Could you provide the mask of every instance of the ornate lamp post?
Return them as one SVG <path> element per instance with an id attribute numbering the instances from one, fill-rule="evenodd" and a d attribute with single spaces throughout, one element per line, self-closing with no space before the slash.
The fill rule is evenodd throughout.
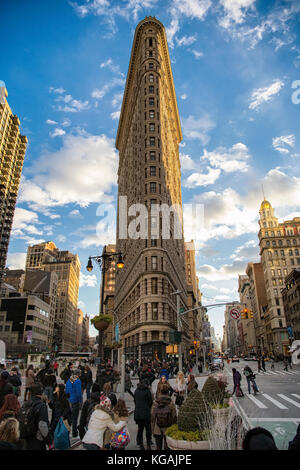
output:
<path id="1" fill-rule="evenodd" d="M 88 262 L 86 268 L 90 273 L 93 269 L 93 265 L 92 260 L 95 260 L 99 266 L 101 270 L 102 276 L 101 295 L 100 304 L 100 315 L 104 315 L 104 292 L 105 278 L 105 274 L 111 265 L 112 260 L 117 258 L 117 268 L 121 270 L 124 266 L 123 258 L 122 257 L 122 253 L 106 252 L 106 245 L 103 249 L 102 255 L 99 256 L 89 257 Z M 94 326 L 99 332 L 99 338 L 98 357 L 103 359 L 103 334 L 104 330 L 108 327 L 109 323 L 107 321 L 99 319 L 99 322 L 95 322 Z"/>

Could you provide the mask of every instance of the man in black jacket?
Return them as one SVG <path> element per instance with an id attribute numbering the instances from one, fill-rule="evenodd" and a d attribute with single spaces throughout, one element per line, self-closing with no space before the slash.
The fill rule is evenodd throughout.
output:
<path id="1" fill-rule="evenodd" d="M 96 405 L 99 405 L 100 401 L 101 390 L 99 384 L 95 382 L 92 386 L 90 397 L 84 403 L 81 411 L 80 422 L 78 427 L 80 439 L 82 440 L 87 430 L 89 420 L 92 413 Z"/>
<path id="2" fill-rule="evenodd" d="M 144 427 L 146 430 L 147 450 L 151 450 L 151 437 L 152 433 L 151 428 L 151 409 L 153 401 L 152 395 L 149 389 L 148 383 L 144 381 L 140 381 L 138 384 L 134 394 L 135 409 L 134 414 L 134 420 L 138 426 L 137 439 L 137 445 L 141 450 L 145 450 L 143 443 L 143 435 Z"/>
<path id="3" fill-rule="evenodd" d="M 13 394 L 13 387 L 9 381 L 10 375 L 8 371 L 4 370 L 1 372 L 0 383 L 0 409 L 2 406 L 4 401 L 4 397 L 9 394 Z"/>
<path id="4" fill-rule="evenodd" d="M 50 429 L 48 415 L 48 408 L 46 402 L 42 398 L 43 389 L 41 384 L 37 383 L 32 385 L 31 390 L 33 415 L 34 417 L 35 430 L 31 436 L 25 437 L 26 445 L 26 450 L 46 450 L 46 445 L 50 445 L 53 439 L 53 435 L 51 434 Z M 22 432 L 20 437 L 22 438 Z"/>

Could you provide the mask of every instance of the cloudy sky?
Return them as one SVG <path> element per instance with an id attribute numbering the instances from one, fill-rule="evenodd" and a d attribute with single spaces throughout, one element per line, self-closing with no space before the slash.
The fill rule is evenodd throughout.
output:
<path id="1" fill-rule="evenodd" d="M 103 207 L 116 207 L 118 155 L 114 145 L 123 93 L 135 28 L 138 22 L 146 16 L 156 16 L 166 28 L 183 135 L 180 149 L 183 203 L 197 209 L 185 210 L 185 239 L 196 239 L 197 253 L 197 267 L 204 304 L 237 300 L 237 275 L 244 273 L 247 261 L 258 261 L 258 210 L 263 197 L 262 186 L 280 221 L 300 214 L 300 138 L 299 134 L 300 110 L 300 51 L 299 30 L 300 2 L 296 0 L 122 0 L 26 0 L 3 0 L 1 4 L 1 33 L 5 47 L 1 49 L 0 62 L 1 78 L 7 86 L 9 105 L 22 122 L 21 130 L 29 139 L 8 257 L 8 266 L 16 268 L 24 267 L 27 245 L 52 239 L 60 249 L 66 249 L 79 254 L 82 274 L 79 296 L 81 309 L 90 315 L 96 314 L 99 308 L 99 269 L 88 275 L 85 268 L 88 256 L 100 253 L 104 243 L 114 242 L 113 216 L 104 233 Z M 210 319 L 218 334 L 222 334 L 224 308 L 210 310 Z M 196 214 L 199 207 L 204 209 L 204 219 Z"/>

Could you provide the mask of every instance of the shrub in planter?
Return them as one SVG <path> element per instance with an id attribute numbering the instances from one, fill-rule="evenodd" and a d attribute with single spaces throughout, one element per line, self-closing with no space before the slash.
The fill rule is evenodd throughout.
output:
<path id="1" fill-rule="evenodd" d="M 209 376 L 205 383 L 203 387 L 202 392 L 204 396 L 204 400 L 210 405 L 214 405 L 220 403 L 222 404 L 224 399 L 226 384 L 224 388 L 222 381 L 219 383 L 214 377 L 210 376 Z"/>
<path id="2" fill-rule="evenodd" d="M 96 329 L 100 330 L 104 330 L 112 321 L 113 320 L 111 315 L 100 314 L 91 319 L 91 323 L 93 324 Z"/>
<path id="3" fill-rule="evenodd" d="M 197 389 L 193 389 L 189 394 L 184 402 L 180 408 L 177 422 L 179 431 L 188 432 L 192 432 L 203 431 L 206 427 L 206 425 L 209 420 L 209 416 L 211 413 L 210 407 L 207 407 L 203 394 Z"/>
<path id="4" fill-rule="evenodd" d="M 204 431 L 196 430 L 198 431 L 190 431 L 186 432 L 184 431 L 180 431 L 177 424 L 173 424 L 172 426 L 167 429 L 166 434 L 168 436 L 175 440 L 194 441 L 200 441 L 207 440 L 207 433 L 204 429 Z"/>

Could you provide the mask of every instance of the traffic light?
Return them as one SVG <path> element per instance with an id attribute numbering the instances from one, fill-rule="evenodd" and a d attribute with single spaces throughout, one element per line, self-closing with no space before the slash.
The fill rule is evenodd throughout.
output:
<path id="1" fill-rule="evenodd" d="M 253 318 L 253 311 L 251 310 L 249 310 L 249 318 Z"/>
<path id="2" fill-rule="evenodd" d="M 248 319 L 248 310 L 249 309 L 245 308 L 241 311 L 241 319 Z"/>

